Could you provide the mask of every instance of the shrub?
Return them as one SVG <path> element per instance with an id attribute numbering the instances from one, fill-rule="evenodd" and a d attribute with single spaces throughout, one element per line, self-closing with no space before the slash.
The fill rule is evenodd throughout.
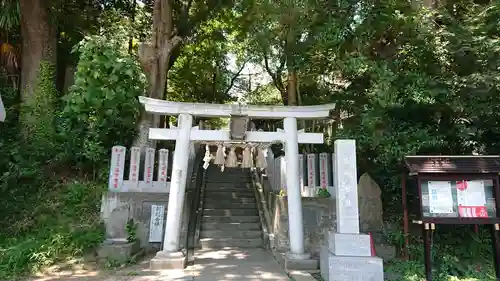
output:
<path id="1" fill-rule="evenodd" d="M 143 94 L 146 88 L 146 79 L 135 56 L 130 56 L 120 40 L 115 40 L 106 36 L 92 36 L 86 38 L 76 46 L 75 51 L 80 52 L 80 58 L 75 76 L 75 85 L 71 87 L 70 92 L 64 97 L 65 105 L 61 115 L 61 136 L 67 143 L 66 157 L 74 163 L 93 167 L 97 163 L 105 164 L 109 150 L 115 144 L 127 145 L 131 143 L 135 135 L 137 128 L 136 122 L 140 113 L 140 109 L 137 97 Z"/>

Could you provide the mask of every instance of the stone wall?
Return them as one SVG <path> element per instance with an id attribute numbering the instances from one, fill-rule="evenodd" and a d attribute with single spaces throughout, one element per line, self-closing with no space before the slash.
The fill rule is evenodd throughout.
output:
<path id="1" fill-rule="evenodd" d="M 330 198 L 304 197 L 302 200 L 305 249 L 312 254 L 313 258 L 319 258 L 320 247 L 324 243 L 328 230 L 335 231 L 335 202 Z M 274 235 L 274 240 L 270 245 L 280 252 L 285 252 L 289 251 L 289 246 L 287 196 L 279 196 L 272 192 L 268 192 L 267 197 L 270 214 L 272 222 L 272 229 L 271 231 Z"/>
<path id="2" fill-rule="evenodd" d="M 106 239 L 126 239 L 127 235 L 125 228 L 127 221 L 132 218 L 138 223 L 137 236 L 141 243 L 141 247 L 151 250 L 160 248 L 160 243 L 149 243 L 149 231 L 152 205 L 161 205 L 165 206 L 164 220 L 166 220 L 166 214 L 169 196 L 169 193 L 124 192 L 107 192 L 103 195 L 101 207 L 101 215 L 106 227 Z"/>
<path id="3" fill-rule="evenodd" d="M 336 203 L 334 198 L 302 197 L 302 204 L 305 250 L 311 254 L 313 258 L 319 259 L 320 250 L 322 245 L 326 243 L 328 231 L 336 231 Z M 371 232 L 373 235 L 375 247 L 378 256 L 382 257 L 385 261 L 393 259 L 396 255 L 395 247 L 386 243 L 383 237 L 383 231 L 382 208 L 379 188 L 368 175 L 363 175 L 359 185 L 360 193 L 359 197 L 360 203 L 360 218 L 361 232 L 366 233 Z M 287 197 L 278 195 L 272 191 L 265 177 L 262 182 L 269 215 L 271 219 L 271 229 L 268 231 L 271 233 L 270 246 L 280 252 L 285 252 L 289 251 L 289 246 Z"/>

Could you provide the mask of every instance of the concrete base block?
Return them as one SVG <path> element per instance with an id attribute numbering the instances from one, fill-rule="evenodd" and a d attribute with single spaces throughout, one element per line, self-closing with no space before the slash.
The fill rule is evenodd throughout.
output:
<path id="1" fill-rule="evenodd" d="M 336 256 L 329 251 L 327 246 L 324 246 L 321 251 L 321 272 L 322 278 L 326 281 L 351 281 L 355 280 L 364 281 L 383 281 L 384 279 L 383 260 L 378 257 L 365 257 L 343 256 Z"/>
<path id="2" fill-rule="evenodd" d="M 97 256 L 100 261 L 106 261 L 111 260 L 119 262 L 125 262 L 129 260 L 132 256 L 140 251 L 140 244 L 137 240 L 137 242 L 130 243 L 123 239 L 122 240 L 114 239 L 108 239 L 103 242 L 97 251 Z"/>
<path id="3" fill-rule="evenodd" d="M 329 249 L 333 254 L 340 256 L 360 256 L 371 257 L 371 249 L 370 236 L 363 234 L 350 234 L 336 233 L 330 232 L 328 241 Z"/>
<path id="4" fill-rule="evenodd" d="M 186 256 L 181 252 L 168 253 L 168 252 L 159 251 L 154 258 L 150 260 L 150 269 L 153 270 L 179 269 L 182 269 L 186 267 Z"/>
<path id="5" fill-rule="evenodd" d="M 303 254 L 297 254 L 287 253 L 284 257 L 284 264 L 285 270 L 289 271 L 292 270 L 317 270 L 319 265 L 318 260 L 314 259 L 311 259 L 311 255 L 307 253 Z"/>

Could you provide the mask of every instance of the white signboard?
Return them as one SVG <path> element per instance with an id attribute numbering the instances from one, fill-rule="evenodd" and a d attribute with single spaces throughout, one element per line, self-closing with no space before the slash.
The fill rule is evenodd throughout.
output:
<path id="1" fill-rule="evenodd" d="M 303 154 L 299 154 L 298 158 L 299 164 L 299 180 L 300 188 L 301 192 L 304 192 L 304 158 Z"/>
<path id="2" fill-rule="evenodd" d="M 320 183 L 320 187 L 325 189 L 328 188 L 329 184 L 328 169 L 328 154 L 326 153 L 321 153 L 319 156 Z"/>
<path id="3" fill-rule="evenodd" d="M 162 205 L 152 205 L 151 208 L 150 233 L 149 231 L 149 242 L 161 242 L 163 238 L 163 234 L 164 218 L 165 207 Z"/>
<path id="4" fill-rule="evenodd" d="M 279 158 L 280 164 L 280 186 L 279 184 L 280 190 L 287 190 L 286 181 L 286 162 L 285 157 L 281 157 Z"/>
<path id="5" fill-rule="evenodd" d="M 168 153 L 169 153 L 167 149 L 160 149 L 159 151 L 159 155 L 158 178 L 158 182 L 165 183 L 167 182 L 168 159 Z"/>
<path id="6" fill-rule="evenodd" d="M 334 197 L 336 196 L 335 183 L 336 181 L 335 176 L 336 178 L 335 171 L 336 171 L 335 166 L 335 153 L 331 154 L 332 158 L 331 164 L 331 168 L 332 174 L 331 173 L 332 179 L 332 181 L 331 190 L 329 190 L 333 198 Z"/>
<path id="7" fill-rule="evenodd" d="M 132 147 L 131 150 L 130 166 L 129 177 L 129 181 L 132 182 L 137 183 L 138 181 L 139 176 L 140 160 L 140 147 Z"/>
<path id="8" fill-rule="evenodd" d="M 457 182 L 457 197 L 458 209 L 460 217 L 477 217 L 481 218 L 488 217 L 487 209 L 486 205 L 485 186 L 484 181 L 477 180 L 475 181 L 467 181 Z"/>
<path id="9" fill-rule="evenodd" d="M 276 191 L 279 191 L 280 189 L 280 184 L 281 166 L 281 162 L 280 158 L 274 158 L 274 166 L 275 164 L 274 171 L 274 181 L 273 186 Z"/>
<path id="10" fill-rule="evenodd" d="M 120 191 L 123 185 L 124 168 L 126 148 L 122 146 L 114 146 L 112 149 L 112 154 L 110 168 L 109 180 L 108 189 L 111 191 Z"/>
<path id="11" fill-rule="evenodd" d="M 307 170 L 308 182 L 307 182 L 309 189 L 317 187 L 316 186 L 316 155 L 314 154 L 307 154 Z"/>
<path id="12" fill-rule="evenodd" d="M 453 199 L 451 189 L 451 181 L 429 181 L 428 183 L 429 197 L 429 201 L 430 213 L 453 213 Z"/>
<path id="13" fill-rule="evenodd" d="M 1 97 L 0 95 L 0 122 L 4 122 L 6 117 L 6 111 L 3 104 Z"/>
<path id="14" fill-rule="evenodd" d="M 485 192 L 484 181 L 467 181 L 465 188 L 461 189 L 457 188 L 457 202 L 459 206 L 486 206 Z"/>
<path id="15" fill-rule="evenodd" d="M 153 148 L 146 148 L 145 160 L 144 175 L 144 181 L 145 187 L 151 187 L 153 183 L 153 173 L 154 167 L 155 149 Z"/>

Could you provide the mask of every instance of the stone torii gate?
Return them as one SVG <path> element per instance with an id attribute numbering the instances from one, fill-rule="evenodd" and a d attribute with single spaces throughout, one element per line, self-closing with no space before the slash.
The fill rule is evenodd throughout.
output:
<path id="1" fill-rule="evenodd" d="M 276 132 L 250 131 L 244 132 L 242 141 L 254 143 L 270 143 L 279 141 L 284 143 L 287 173 L 288 217 L 293 219 L 289 219 L 290 251 L 287 255 L 291 259 L 307 259 L 311 257 L 304 251 L 304 235 L 300 185 L 299 180 L 298 143 L 304 143 L 320 144 L 324 142 L 322 133 L 307 133 L 297 130 L 297 119 L 317 119 L 329 117 L 330 111 L 334 109 L 334 104 L 310 106 L 271 106 L 235 105 L 172 102 L 144 97 L 139 97 L 139 101 L 144 105 L 146 111 L 153 114 L 178 116 L 178 127 L 173 129 L 151 128 L 149 132 L 149 138 L 156 140 L 176 140 L 172 169 L 172 174 L 163 248 L 151 262 L 156 264 L 155 268 L 175 268 L 184 267 L 185 258 L 180 249 L 179 240 L 187 174 L 189 149 L 191 141 L 235 142 L 231 130 L 201 130 L 193 126 L 193 116 L 202 117 L 214 117 L 231 118 L 240 117 L 260 119 L 283 119 L 283 129 Z"/>

